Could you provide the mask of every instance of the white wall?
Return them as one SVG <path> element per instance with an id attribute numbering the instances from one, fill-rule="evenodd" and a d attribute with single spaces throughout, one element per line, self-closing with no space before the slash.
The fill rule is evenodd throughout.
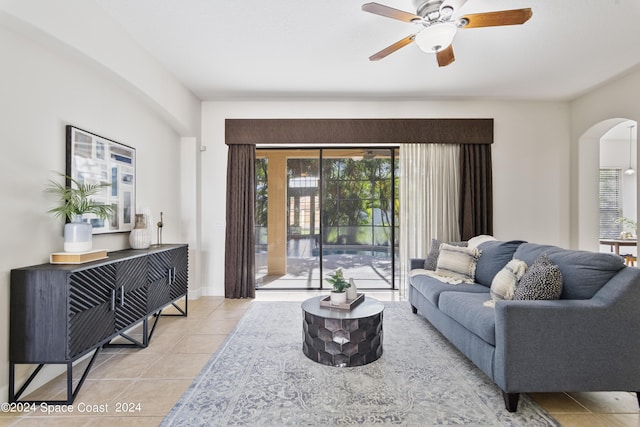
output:
<path id="1" fill-rule="evenodd" d="M 183 242 L 182 218 L 180 198 L 181 188 L 181 137 L 162 112 L 149 107 L 149 102 L 127 84 L 107 71 L 63 48 L 57 49 L 43 39 L 27 37 L 28 32 L 15 32 L 13 26 L 5 26 L 0 19 L 0 51 L 3 57 L 0 72 L 0 142 L 2 149 L 0 160 L 0 198 L 2 205 L 0 271 L 0 339 L 0 396 L 7 397 L 8 377 L 8 353 L 9 281 L 11 269 L 46 262 L 50 253 L 63 250 L 62 229 L 63 223 L 46 213 L 53 203 L 43 192 L 47 179 L 55 176 L 54 171 L 65 172 L 65 125 L 70 124 L 137 148 L 137 207 L 150 207 L 157 220 L 160 211 L 164 212 L 164 242 Z M 115 250 L 129 247 L 127 234 L 94 235 L 94 247 Z"/>
<path id="2" fill-rule="evenodd" d="M 308 101 L 204 102 L 202 112 L 202 143 L 208 150 L 201 155 L 202 219 L 203 293 L 207 295 L 224 295 L 224 244 L 226 161 L 227 151 L 224 141 L 224 119 L 229 118 L 493 118 L 495 128 L 493 149 L 494 193 L 494 234 L 501 239 L 521 239 L 565 246 L 569 245 L 569 112 L 568 103 L 556 102 L 400 101 L 321 101 Z"/>
<path id="3" fill-rule="evenodd" d="M 47 45 L 66 50 L 74 55 L 77 59 L 91 62 L 108 72 L 111 78 L 118 80 L 132 92 L 137 93 L 140 100 L 146 103 L 148 108 L 154 110 L 178 132 L 186 136 L 197 137 L 200 125 L 199 121 L 200 103 L 176 78 L 161 66 L 158 61 L 142 48 L 98 5 L 94 1 L 78 0 L 53 1 L 49 0 L 3 0 L 0 4 L 0 22 L 6 26 L 35 37 Z"/>
<path id="4" fill-rule="evenodd" d="M 571 219 L 571 246 L 577 248 L 591 250 L 598 250 L 598 214 L 597 195 L 599 144 L 600 138 L 613 127 L 627 120 L 640 121 L 640 67 L 637 67 L 624 75 L 578 98 L 571 103 Z M 636 197 L 637 202 L 640 202 L 640 197 Z"/>

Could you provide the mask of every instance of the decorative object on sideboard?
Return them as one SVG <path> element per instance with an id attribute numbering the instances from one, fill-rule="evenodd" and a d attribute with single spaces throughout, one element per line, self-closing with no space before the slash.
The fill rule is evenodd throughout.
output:
<path id="1" fill-rule="evenodd" d="M 339 268 L 325 280 L 332 285 L 333 289 L 331 293 L 331 304 L 341 304 L 345 303 L 347 299 L 347 295 L 346 291 L 350 286 L 349 282 L 344 279 L 343 272 L 341 268 Z"/>
<path id="2" fill-rule="evenodd" d="M 136 149 L 81 129 L 68 125 L 66 129 L 66 175 L 82 183 L 92 183 L 107 182 L 111 184 L 109 191 L 105 190 L 98 193 L 94 199 L 105 205 L 113 206 L 113 214 L 106 220 L 93 216 L 83 217 L 83 221 L 90 222 L 93 228 L 91 233 L 96 234 L 129 232 L 134 228 L 136 199 Z"/>
<path id="3" fill-rule="evenodd" d="M 147 207 L 143 207 L 138 209 L 137 213 L 139 213 L 145 215 L 146 220 L 147 224 L 147 229 L 150 245 L 152 242 L 153 235 L 154 233 L 154 229 L 155 223 L 154 218 L 151 213 L 151 208 Z"/>
<path id="4" fill-rule="evenodd" d="M 147 223 L 147 218 L 145 214 L 139 213 L 135 215 L 135 225 L 129 236 L 129 241 L 131 248 L 136 249 L 145 249 L 150 247 L 151 239 Z"/>
<path id="5" fill-rule="evenodd" d="M 91 251 L 92 247 L 92 227 L 90 223 L 82 221 L 82 215 L 89 215 L 104 220 L 115 212 L 114 207 L 94 201 L 92 197 L 101 192 L 103 188 L 111 186 L 111 184 L 102 182 L 94 183 L 80 182 L 64 174 L 58 174 L 65 178 L 65 185 L 61 184 L 51 178 L 44 192 L 58 197 L 59 205 L 49 210 L 54 216 L 64 218 L 67 222 L 64 227 L 64 251 L 74 253 Z"/>
<path id="6" fill-rule="evenodd" d="M 162 244 L 162 229 L 164 225 L 163 220 L 163 212 L 161 212 L 160 215 L 160 221 L 158 221 L 157 226 L 157 244 L 160 245 Z"/>
<path id="7" fill-rule="evenodd" d="M 81 264 L 89 262 L 108 258 L 108 252 L 104 249 L 98 249 L 87 252 L 82 252 L 74 253 L 66 252 L 54 253 L 50 254 L 50 264 Z"/>
<path id="8" fill-rule="evenodd" d="M 79 216 L 75 216 L 72 221 L 64 225 L 64 252 L 77 253 L 92 251 L 92 228 L 91 223 L 83 222 Z"/>

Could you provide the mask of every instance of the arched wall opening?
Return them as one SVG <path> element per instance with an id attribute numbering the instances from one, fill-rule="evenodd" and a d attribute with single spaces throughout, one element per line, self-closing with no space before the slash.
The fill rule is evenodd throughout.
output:
<path id="1" fill-rule="evenodd" d="M 599 182 L 601 162 L 600 148 L 603 137 L 617 126 L 632 124 L 636 125 L 633 131 L 633 142 L 637 141 L 637 126 L 636 122 L 627 118 L 612 118 L 600 122 L 592 126 L 579 138 L 578 147 L 578 225 L 578 248 L 583 250 L 600 251 L 599 233 L 600 235 Z M 638 151 L 634 149 L 635 157 L 633 163 L 637 169 L 638 161 Z M 634 176 L 637 183 L 637 172 Z M 636 193 L 636 207 L 638 197 Z"/>

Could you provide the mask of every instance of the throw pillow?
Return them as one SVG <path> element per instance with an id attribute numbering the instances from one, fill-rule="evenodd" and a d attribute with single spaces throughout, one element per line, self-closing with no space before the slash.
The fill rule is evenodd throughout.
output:
<path id="1" fill-rule="evenodd" d="M 489 288 L 493 280 L 497 273 L 513 259 L 522 259 L 514 257 L 514 253 L 523 242 L 518 240 L 508 241 L 501 241 L 496 240 L 484 242 L 477 247 L 482 251 L 482 255 L 479 260 L 476 271 L 476 282 Z"/>
<path id="2" fill-rule="evenodd" d="M 437 239 L 432 239 L 431 243 L 431 247 L 429 253 L 426 258 L 424 264 L 424 270 L 430 270 L 435 271 L 437 266 L 437 262 L 439 254 L 440 246 L 443 242 Z M 463 241 L 458 242 L 449 242 L 447 243 L 454 246 L 467 247 L 467 242 Z"/>
<path id="3" fill-rule="evenodd" d="M 548 255 L 544 254 L 539 257 L 522 277 L 516 287 L 514 295 L 514 300 L 548 300 L 559 299 L 560 295 L 562 291 L 563 277 L 559 267 L 551 262 Z"/>
<path id="4" fill-rule="evenodd" d="M 478 248 L 470 248 L 455 246 L 444 243 L 440 246 L 435 273 L 438 275 L 451 278 L 467 283 L 473 283 L 475 278 L 475 273 L 477 262 L 481 252 Z"/>
<path id="5" fill-rule="evenodd" d="M 488 235 L 479 235 L 474 237 L 473 237 L 468 240 L 468 247 L 477 247 L 481 244 L 488 241 L 492 241 L 496 240 L 494 236 Z"/>
<path id="6" fill-rule="evenodd" d="M 527 270 L 527 264 L 521 260 L 513 259 L 507 263 L 507 265 L 497 273 L 492 281 L 490 289 L 490 295 L 493 300 L 510 300 L 514 297 L 516 286 Z"/>

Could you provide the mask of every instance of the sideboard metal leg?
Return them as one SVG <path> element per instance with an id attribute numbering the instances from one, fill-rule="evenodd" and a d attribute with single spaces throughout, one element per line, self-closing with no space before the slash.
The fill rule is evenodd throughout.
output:
<path id="1" fill-rule="evenodd" d="M 40 363 L 38 366 L 18 391 L 14 395 L 15 385 L 15 363 L 10 363 L 9 402 L 17 402 L 37 404 L 45 403 L 51 405 L 59 404 L 68 405 L 72 405 L 94 363 L 100 350 L 99 346 L 95 350 L 74 391 L 73 384 L 73 362 L 65 362 L 67 374 L 67 396 L 66 400 L 19 400 L 22 395 L 45 365 Z M 58 363 L 49 363 L 53 365 Z"/>

